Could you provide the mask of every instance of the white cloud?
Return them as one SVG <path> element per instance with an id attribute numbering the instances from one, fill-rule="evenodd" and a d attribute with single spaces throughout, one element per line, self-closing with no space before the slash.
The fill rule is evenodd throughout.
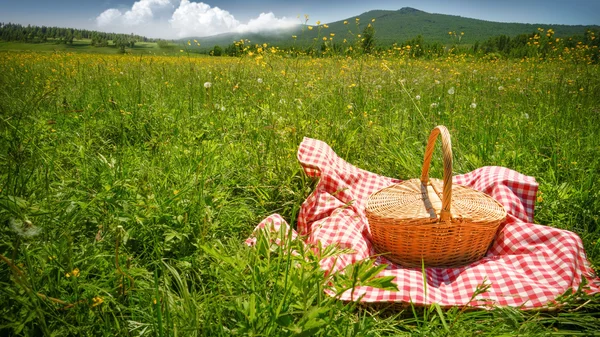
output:
<path id="1" fill-rule="evenodd" d="M 170 2 L 176 0 L 139 0 L 134 3 L 130 10 L 123 11 L 114 8 L 108 9 L 95 18 L 97 25 L 102 28 L 109 28 L 113 31 L 128 33 L 132 32 L 150 37 L 173 38 L 181 38 L 195 36 L 201 37 L 230 32 L 254 32 L 292 27 L 296 22 L 286 18 L 277 18 L 272 12 L 262 13 L 256 18 L 250 20 L 246 23 L 241 23 L 228 11 L 200 2 L 195 2 L 187 0 L 181 0 L 176 7 Z"/>
<path id="2" fill-rule="evenodd" d="M 134 3 L 131 10 L 124 13 L 123 18 L 125 23 L 132 26 L 140 24 L 147 23 L 154 18 L 154 11 L 167 7 L 172 7 L 172 6 L 169 0 L 141 0 Z"/>
<path id="3" fill-rule="evenodd" d="M 149 23 L 154 19 L 154 12 L 173 6 L 169 0 L 139 0 L 134 3 L 131 9 L 124 12 L 114 8 L 109 9 L 100 14 L 96 19 L 97 24 L 102 27 L 103 26 L 123 25 L 126 26 L 136 26 Z"/>
<path id="4" fill-rule="evenodd" d="M 112 8 L 105 11 L 99 15 L 96 19 L 97 24 L 101 27 L 106 26 L 108 26 L 115 23 L 122 17 L 122 13 L 117 9 Z"/>
<path id="5" fill-rule="evenodd" d="M 290 28 L 298 22 L 291 20 L 284 17 L 280 19 L 275 17 L 275 15 L 271 12 L 268 13 L 261 13 L 258 18 L 249 20 L 248 24 L 243 24 L 238 26 L 237 29 L 238 32 L 252 32 L 254 33 L 259 31 L 281 29 Z"/>
<path id="6" fill-rule="evenodd" d="M 179 7 L 175 11 L 169 21 L 171 25 L 177 33 L 178 37 L 197 36 L 206 36 L 233 31 L 241 23 L 233 17 L 230 13 L 217 7 L 211 8 L 210 5 L 200 2 L 191 2 L 188 0 L 181 0 Z"/>

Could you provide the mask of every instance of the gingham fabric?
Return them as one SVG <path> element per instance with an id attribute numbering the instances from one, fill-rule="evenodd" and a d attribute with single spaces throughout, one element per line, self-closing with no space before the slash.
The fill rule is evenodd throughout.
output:
<path id="1" fill-rule="evenodd" d="M 390 265 L 379 276 L 394 276 L 399 291 L 390 291 L 367 287 L 359 287 L 342 295 L 341 300 L 359 300 L 363 302 L 394 302 L 427 305 L 436 303 L 442 306 L 466 305 L 479 307 L 510 306 L 528 309 L 559 305 L 556 301 L 557 296 L 579 287 L 584 277 L 588 281 L 584 289 L 588 293 L 600 292 L 600 282 L 587 261 L 581 240 L 575 233 L 532 223 L 537 187 L 535 179 L 506 168 L 498 167 L 484 167 L 469 173 L 453 177 L 453 183 L 464 185 L 484 192 L 496 199 L 505 207 L 508 216 L 486 256 L 482 259 L 465 267 L 455 268 L 426 268 L 426 286 L 421 268 L 405 268 L 390 262 L 381 256 L 376 258 L 376 262 Z M 369 196 L 376 191 L 399 181 L 356 168 L 342 159 L 324 142 L 305 137 L 299 148 L 298 158 L 308 176 L 320 178 L 314 191 L 302 205 L 298 218 L 298 233 L 310 244 L 321 242 L 323 246 L 335 244 L 343 248 L 352 248 L 354 253 L 323 260 L 320 266 L 325 270 L 341 270 L 349 264 L 368 258 L 377 254 L 369 240 L 369 228 L 364 209 Z M 262 221 L 256 229 L 268 226 L 274 230 L 289 225 L 276 213 Z M 489 285 L 489 290 L 472 300 L 473 292 L 484 283 Z M 251 244 L 255 241 L 251 237 L 246 243 Z"/>

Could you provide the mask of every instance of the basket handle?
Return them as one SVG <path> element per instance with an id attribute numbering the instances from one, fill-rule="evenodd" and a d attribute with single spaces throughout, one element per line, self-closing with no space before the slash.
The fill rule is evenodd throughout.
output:
<path id="1" fill-rule="evenodd" d="M 443 178 L 442 209 L 440 215 L 440 221 L 446 221 L 451 219 L 451 214 L 450 209 L 452 190 L 452 152 L 450 135 L 446 127 L 442 125 L 439 125 L 434 128 L 430 134 L 425 153 L 421 176 L 420 180 L 425 187 L 429 182 L 429 172 L 431 159 L 434 151 L 435 142 L 439 134 L 441 134 L 442 149 L 443 155 L 443 166 L 444 164 Z"/>

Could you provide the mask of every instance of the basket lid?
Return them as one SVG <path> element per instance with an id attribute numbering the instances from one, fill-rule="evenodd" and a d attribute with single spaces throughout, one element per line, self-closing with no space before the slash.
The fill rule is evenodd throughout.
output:
<path id="1" fill-rule="evenodd" d="M 447 219 L 441 219 L 443 182 L 438 179 L 431 178 L 425 186 L 420 179 L 411 179 L 385 188 L 371 195 L 368 201 L 366 209 L 367 217 L 376 217 L 380 219 L 396 220 L 404 223 L 409 222 L 436 223 Z M 454 222 L 466 221 L 471 223 L 497 221 L 505 218 L 507 212 L 498 202 L 486 194 L 468 187 L 454 184 L 452 188 L 452 197 L 450 203 L 450 215 L 447 220 Z"/>

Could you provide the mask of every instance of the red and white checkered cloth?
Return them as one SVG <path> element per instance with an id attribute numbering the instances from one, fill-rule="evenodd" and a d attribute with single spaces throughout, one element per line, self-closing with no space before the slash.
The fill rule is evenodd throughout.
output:
<path id="1" fill-rule="evenodd" d="M 469 173 L 453 177 L 453 183 L 464 185 L 484 192 L 496 199 L 504 206 L 508 214 L 506 224 L 502 227 L 486 256 L 482 259 L 465 267 L 455 268 L 426 268 L 426 290 L 421 268 L 405 268 L 390 262 L 380 255 L 375 262 L 389 264 L 388 268 L 381 272 L 380 276 L 394 276 L 399 291 L 390 291 L 367 287 L 357 287 L 353 293 L 354 298 L 366 302 L 396 302 L 426 305 L 436 303 L 442 306 L 466 305 L 479 307 L 500 306 L 511 306 L 529 309 L 554 305 L 556 297 L 571 289 L 577 289 L 585 277 L 587 281 L 586 293 L 600 293 L 600 282 L 586 258 L 581 239 L 572 232 L 532 223 L 537 187 L 535 179 L 506 168 L 498 167 L 484 167 Z M 298 233 L 307 238 L 306 243 L 313 244 L 319 242 L 324 246 L 335 244 L 343 248 L 352 248 L 356 253 L 325 259 L 320 264 L 324 270 L 340 270 L 350 264 L 370 257 L 377 254 L 369 240 L 370 234 L 365 212 L 366 203 L 371 193 L 400 181 L 356 168 L 342 159 L 324 142 L 305 137 L 299 148 L 298 158 L 308 176 L 321 178 L 314 191 L 302 205 L 298 218 Z M 288 225 L 277 213 L 261 221 L 257 228 L 263 228 L 268 225 L 275 230 Z M 485 281 L 490 286 L 488 291 L 471 301 L 474 290 Z M 341 300 L 353 300 L 351 291 L 342 294 Z M 251 245 L 254 239 L 250 238 L 246 242 Z"/>

